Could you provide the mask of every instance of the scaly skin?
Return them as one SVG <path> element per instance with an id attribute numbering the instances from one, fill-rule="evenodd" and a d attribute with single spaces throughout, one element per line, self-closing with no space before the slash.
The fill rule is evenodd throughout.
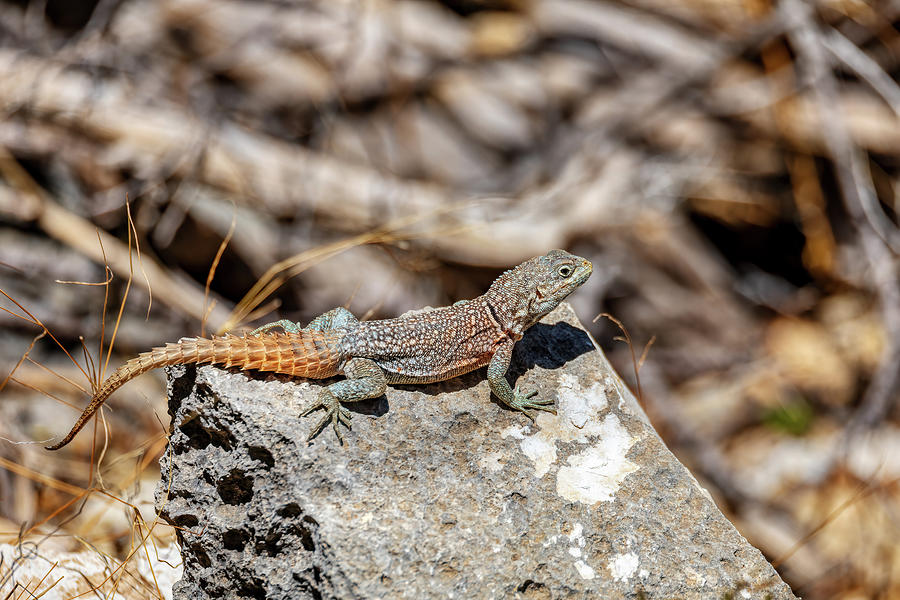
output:
<path id="1" fill-rule="evenodd" d="M 121 366 L 103 383 L 69 433 L 60 442 L 47 448 L 54 451 L 69 443 L 113 391 L 132 378 L 151 369 L 177 364 L 205 363 L 319 379 L 342 374 L 347 378 L 323 388 L 316 402 L 305 411 L 303 416 L 321 407 L 327 411 L 308 437 L 313 437 L 331 422 L 338 439 L 343 440 L 338 424 L 350 427 L 350 412 L 340 404 L 384 395 L 387 384 L 427 383 L 446 380 L 486 365 L 490 390 L 507 405 L 534 420 L 536 409 L 553 413 L 552 400 L 532 399 L 536 392 L 513 390 L 505 378 L 514 345 L 526 331 L 587 280 L 593 270 L 590 261 L 556 249 L 544 256 L 535 257 L 502 274 L 484 295 L 449 306 L 386 320 L 360 322 L 347 310 L 339 307 L 316 318 L 305 328 L 286 320 L 270 323 L 242 337 L 186 338 L 142 354 Z M 281 328 L 286 333 L 268 333 L 273 328 Z"/>

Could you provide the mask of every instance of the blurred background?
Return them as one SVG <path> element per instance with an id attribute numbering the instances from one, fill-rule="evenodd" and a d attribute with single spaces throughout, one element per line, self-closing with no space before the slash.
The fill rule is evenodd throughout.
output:
<path id="1" fill-rule="evenodd" d="M 0 336 L 0 545 L 0 595 L 67 597 L 94 587 L 127 598 L 158 597 L 178 574 L 170 527 L 155 523 L 152 499 L 167 423 L 163 373 L 144 376 L 118 391 L 101 424 L 89 426 L 64 452 L 50 454 L 36 443 L 66 431 L 88 399 L 88 374 L 166 341 L 285 318 L 302 321 L 341 304 L 364 318 L 388 317 L 426 305 L 437 306 L 481 294 L 501 270 L 558 246 L 594 260 L 595 273 L 571 303 L 635 392 L 635 360 L 653 340 L 639 373 L 641 402 L 658 431 L 749 541 L 761 549 L 799 596 L 814 599 L 900 598 L 900 426 L 900 287 L 898 283 L 900 152 L 900 2 L 770 0 L 400 0 L 0 0 Z M 602 313 L 611 313 L 628 329 L 633 347 L 613 339 L 622 333 Z"/>

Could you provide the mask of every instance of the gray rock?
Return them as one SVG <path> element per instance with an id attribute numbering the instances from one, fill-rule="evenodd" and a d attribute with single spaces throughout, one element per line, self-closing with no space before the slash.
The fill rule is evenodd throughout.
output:
<path id="1" fill-rule="evenodd" d="M 562 306 L 533 328 L 516 347 L 510 379 L 557 401 L 559 415 L 541 414 L 535 425 L 491 399 L 483 370 L 442 384 L 390 388 L 386 398 L 359 403 L 343 447 L 329 428 L 308 446 L 303 440 L 317 417 L 297 417 L 318 392 L 320 383 L 202 367 L 172 367 L 168 376 L 173 429 L 156 502 L 164 517 L 179 529 L 185 571 L 174 591 L 179 598 L 736 598 L 794 598 L 792 592 L 758 551 L 739 535 L 688 471 L 667 450 L 630 394 L 567 306 Z"/>

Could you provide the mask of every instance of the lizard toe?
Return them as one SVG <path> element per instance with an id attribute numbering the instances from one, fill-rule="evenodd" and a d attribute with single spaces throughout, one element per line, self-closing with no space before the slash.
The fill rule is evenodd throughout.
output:
<path id="1" fill-rule="evenodd" d="M 526 404 L 530 398 L 534 397 L 537 393 L 537 390 L 533 390 L 526 392 L 517 387 L 514 391 L 514 399 L 517 403 Z"/>
<path id="2" fill-rule="evenodd" d="M 526 401 L 521 404 L 519 408 L 522 412 L 529 410 L 534 410 L 547 412 L 553 414 L 557 414 L 553 401 Z"/>
<path id="3" fill-rule="evenodd" d="M 309 442 L 321 432 L 328 423 L 330 421 L 331 415 L 326 413 L 313 427 L 307 437 L 305 441 Z"/>
<path id="4" fill-rule="evenodd" d="M 316 423 L 312 428 L 306 440 L 308 442 L 318 435 L 330 422 L 338 438 L 343 445 L 343 437 L 339 426 L 342 424 L 349 429 L 351 429 L 351 420 L 352 416 L 349 410 L 343 407 L 338 399 L 329 390 L 325 389 L 320 394 L 316 402 L 315 402 L 301 414 L 304 416 L 320 408 L 324 408 L 326 412 Z"/>
<path id="5" fill-rule="evenodd" d="M 531 411 L 523 407 L 519 407 L 518 410 L 527 417 L 528 417 L 530 421 L 535 422 L 535 414 Z"/>
<path id="6" fill-rule="evenodd" d="M 340 425 L 343 424 L 349 431 L 351 428 L 350 420 L 352 417 L 349 410 L 343 407 L 338 403 L 336 407 L 330 410 L 330 414 L 333 430 L 342 446 L 344 442 L 344 439 L 340 429 Z"/>
<path id="7" fill-rule="evenodd" d="M 535 399 L 527 401 L 527 404 L 537 406 L 546 406 L 555 404 L 553 399 L 545 399 L 535 398 Z"/>
<path id="8" fill-rule="evenodd" d="M 537 393 L 536 389 L 525 393 L 517 387 L 514 392 L 514 397 L 512 407 L 520 411 L 533 421 L 535 421 L 536 413 L 532 411 L 544 411 L 552 414 L 556 414 L 555 403 L 553 399 L 547 399 L 533 398 Z"/>
<path id="9" fill-rule="evenodd" d="M 543 411 L 551 413 L 556 414 L 555 402 L 551 399 L 537 399 L 528 401 L 524 405 L 525 407 Z"/>
<path id="10" fill-rule="evenodd" d="M 320 397 L 320 398 L 309 406 L 302 412 L 301 412 L 300 416 L 303 417 L 307 416 L 313 412 L 325 406 Z"/>
<path id="11" fill-rule="evenodd" d="M 336 414 L 339 421 L 349 429 L 352 429 L 351 422 L 352 416 L 351 412 L 347 409 L 341 406 Z"/>

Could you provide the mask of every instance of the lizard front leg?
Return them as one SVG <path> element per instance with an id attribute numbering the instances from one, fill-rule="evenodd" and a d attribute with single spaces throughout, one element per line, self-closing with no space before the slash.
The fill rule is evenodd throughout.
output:
<path id="1" fill-rule="evenodd" d="M 340 402 L 352 402 L 381 396 L 385 393 L 387 384 L 384 372 L 373 360 L 362 358 L 352 358 L 344 365 L 344 374 L 347 379 L 332 384 L 321 391 L 316 402 L 300 415 L 305 416 L 320 408 L 324 408 L 327 412 L 315 425 L 308 436 L 307 441 L 319 433 L 330 421 L 339 440 L 343 443 L 343 438 L 338 425 L 343 424 L 350 430 L 351 412 L 342 406 Z"/>
<path id="2" fill-rule="evenodd" d="M 513 390 L 506 379 L 506 375 L 510 362 L 515 341 L 508 337 L 498 348 L 492 357 L 487 370 L 487 376 L 490 388 L 495 395 L 508 406 L 523 413 L 534 422 L 535 416 L 532 410 L 542 410 L 556 415 L 553 400 L 530 399 L 538 393 L 536 391 L 524 392 L 517 387 Z"/>

